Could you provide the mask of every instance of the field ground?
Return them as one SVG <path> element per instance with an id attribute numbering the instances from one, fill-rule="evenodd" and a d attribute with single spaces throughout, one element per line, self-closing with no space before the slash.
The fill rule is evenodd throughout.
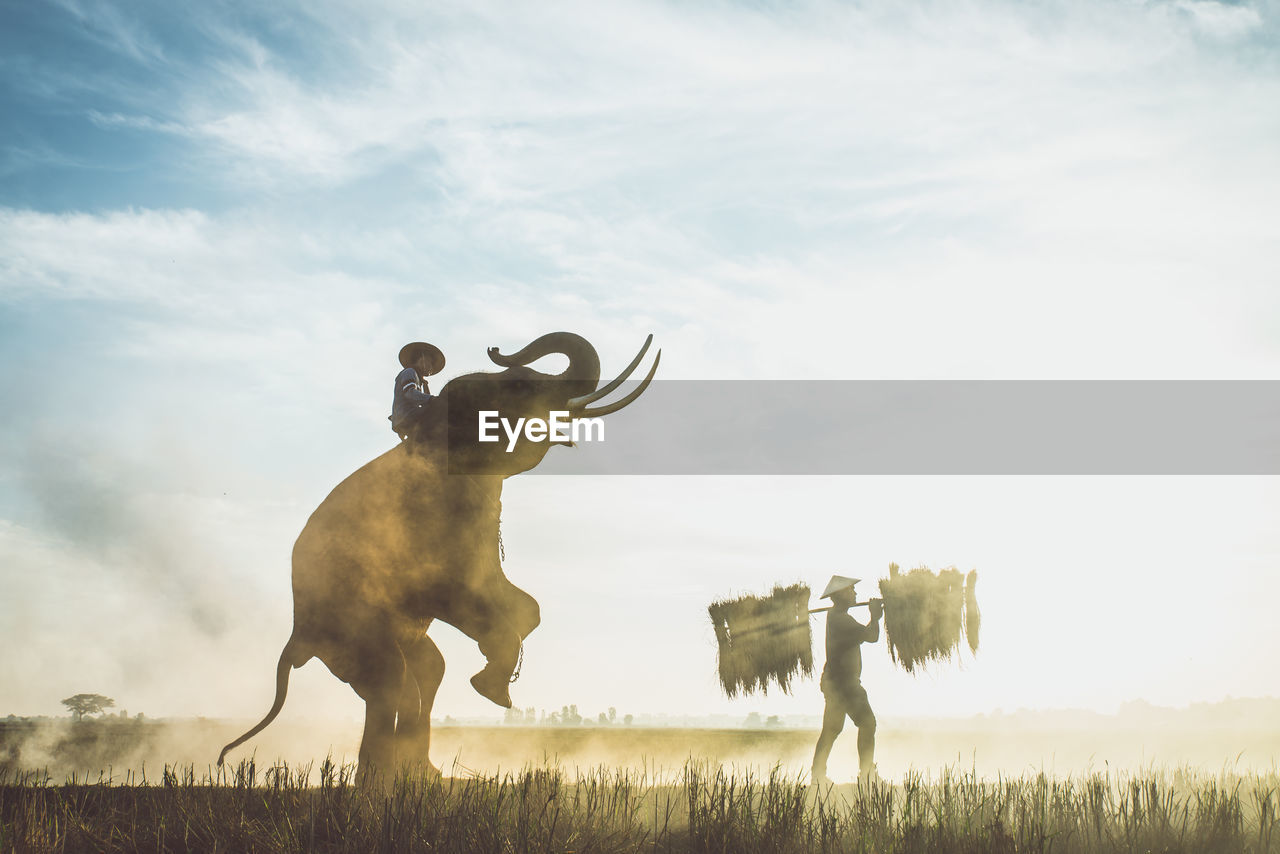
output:
<path id="1" fill-rule="evenodd" d="M 882 729 L 881 781 L 821 788 L 807 785 L 804 775 L 815 735 L 812 731 L 601 728 L 438 727 L 433 754 L 446 776 L 389 779 L 383 786 L 355 786 L 353 766 L 315 756 L 332 748 L 334 757 L 353 756 L 359 727 L 281 726 L 220 770 L 211 767 L 220 745 L 241 732 L 241 724 L 209 721 L 0 724 L 0 852 L 346 851 L 997 852 L 1280 852 L 1280 781 L 1273 735 L 1233 733 L 978 732 L 941 728 L 925 734 Z M 831 766 L 836 779 L 853 773 L 851 732 L 836 746 L 844 767 Z M 1269 751 L 1269 770 L 1241 767 L 1245 754 Z M 1190 751 L 1214 751 L 1226 761 L 1187 765 Z M 1010 756 L 1022 767 L 988 773 L 979 766 Z M 1045 748 L 1071 762 L 1040 767 Z M 1124 754 L 1146 764 L 1113 763 Z"/>

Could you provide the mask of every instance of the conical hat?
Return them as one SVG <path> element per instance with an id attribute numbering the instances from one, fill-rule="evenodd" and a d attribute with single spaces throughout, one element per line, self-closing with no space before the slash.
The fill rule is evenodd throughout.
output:
<path id="1" fill-rule="evenodd" d="M 426 375 L 431 376 L 439 373 L 445 365 L 445 357 L 441 350 L 434 345 L 426 342 L 413 342 L 404 346 L 399 353 L 399 361 L 404 368 L 413 367 L 420 354 L 426 354 L 432 362 L 431 368 Z"/>
<path id="2" fill-rule="evenodd" d="M 827 585 L 820 597 L 821 598 L 828 598 L 834 593 L 846 588 L 852 587 L 862 579 L 848 577 L 837 575 L 833 575 Z"/>

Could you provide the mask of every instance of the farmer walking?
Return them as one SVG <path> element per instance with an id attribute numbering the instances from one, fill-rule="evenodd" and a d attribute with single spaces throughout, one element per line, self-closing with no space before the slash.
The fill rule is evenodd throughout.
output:
<path id="1" fill-rule="evenodd" d="M 861 643 L 875 643 L 879 638 L 883 604 L 878 598 L 869 602 L 870 620 L 868 624 L 859 623 L 847 611 L 856 604 L 855 585 L 860 579 L 834 575 L 821 596 L 832 600 L 832 607 L 827 616 L 825 649 L 826 659 L 820 682 L 825 701 L 822 730 L 815 749 L 811 778 L 814 785 L 830 782 L 826 774 L 827 762 L 834 742 L 843 729 L 846 716 L 852 719 L 857 728 L 857 744 L 861 777 L 870 778 L 875 774 L 874 753 L 876 720 L 861 682 L 862 659 L 860 649 Z"/>

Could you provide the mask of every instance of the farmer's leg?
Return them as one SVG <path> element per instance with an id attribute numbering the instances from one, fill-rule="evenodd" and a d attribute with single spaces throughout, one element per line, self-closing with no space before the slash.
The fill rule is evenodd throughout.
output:
<path id="1" fill-rule="evenodd" d="M 874 759 L 876 724 L 876 719 L 870 706 L 866 690 L 860 685 L 850 692 L 851 709 L 850 716 L 857 727 L 857 744 L 859 757 L 860 773 L 866 776 L 875 770 Z"/>
<path id="2" fill-rule="evenodd" d="M 827 692 L 823 720 L 822 730 L 817 743 L 812 767 L 811 780 L 814 784 L 819 784 L 827 781 L 826 769 L 829 756 L 834 743 L 843 728 L 846 715 L 846 706 L 837 691 Z"/>

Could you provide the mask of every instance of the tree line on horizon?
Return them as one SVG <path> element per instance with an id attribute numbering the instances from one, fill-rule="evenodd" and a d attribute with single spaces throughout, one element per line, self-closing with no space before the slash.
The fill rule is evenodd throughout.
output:
<path id="1" fill-rule="evenodd" d="M 606 726 L 615 725 L 619 722 L 616 707 L 609 707 L 607 711 L 599 712 L 594 720 L 581 714 L 576 704 L 564 705 L 561 710 L 548 713 L 545 709 L 537 710 L 531 706 L 524 709 L 515 708 L 507 709 L 502 722 L 509 725 L 540 726 L 576 726 L 589 725 Z M 629 726 L 634 722 L 634 716 L 626 713 L 621 720 L 622 725 Z"/>

